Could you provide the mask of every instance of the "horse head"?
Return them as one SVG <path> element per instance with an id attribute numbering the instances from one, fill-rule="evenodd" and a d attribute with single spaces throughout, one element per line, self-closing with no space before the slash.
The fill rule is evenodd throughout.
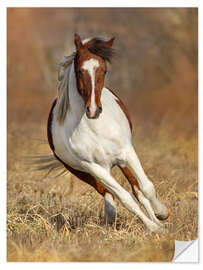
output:
<path id="1" fill-rule="evenodd" d="M 112 57 L 113 53 L 112 44 L 113 46 L 114 37 L 108 41 L 104 41 L 98 38 L 94 38 L 85 42 L 82 42 L 80 36 L 77 34 L 75 34 L 75 39 L 74 39 L 76 50 L 76 55 L 74 60 L 75 66 L 75 71 L 77 84 L 77 88 L 79 93 L 82 97 L 84 101 L 86 110 L 86 114 L 89 119 L 97 119 L 102 111 L 101 94 L 104 84 L 105 77 L 107 70 L 107 66 L 106 61 L 110 61 Z"/>

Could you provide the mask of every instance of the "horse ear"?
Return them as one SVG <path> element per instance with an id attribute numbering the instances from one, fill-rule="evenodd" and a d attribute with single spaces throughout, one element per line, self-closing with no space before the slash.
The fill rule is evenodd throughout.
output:
<path id="1" fill-rule="evenodd" d="M 74 38 L 74 42 L 77 50 L 81 50 L 79 49 L 83 48 L 83 46 L 80 36 L 76 33 L 75 32 Z"/>
<path id="2" fill-rule="evenodd" d="M 115 37 L 111 38 L 108 42 L 107 40 L 106 44 L 108 47 L 112 47 L 113 43 L 114 43 Z"/>

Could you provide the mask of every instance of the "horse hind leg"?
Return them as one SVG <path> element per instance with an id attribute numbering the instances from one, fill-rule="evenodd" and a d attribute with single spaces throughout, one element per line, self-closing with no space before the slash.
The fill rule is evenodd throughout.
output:
<path id="1" fill-rule="evenodd" d="M 114 200 L 114 196 L 104 187 L 91 175 L 88 173 L 73 169 L 73 168 L 67 165 L 65 167 L 74 175 L 79 179 L 93 187 L 98 193 L 104 197 L 104 212 L 106 221 L 108 224 L 112 224 L 115 222 L 116 214 L 116 205 Z"/>
<path id="2" fill-rule="evenodd" d="M 95 188 L 95 189 L 98 193 L 104 197 L 104 211 L 105 219 L 107 224 L 112 224 L 115 222 L 116 214 L 116 205 L 114 200 L 114 196 L 104 187 L 91 175 L 87 173 L 85 173 L 86 178 L 83 178 L 83 181 Z"/>
<path id="3" fill-rule="evenodd" d="M 115 222 L 116 214 L 116 204 L 115 206 L 114 196 L 105 189 L 106 193 L 105 191 L 104 200 L 104 210 L 106 221 L 109 224 L 113 224 Z"/>
<path id="4" fill-rule="evenodd" d="M 137 180 L 132 173 L 128 167 L 120 167 L 119 165 L 119 167 L 127 179 L 131 186 L 133 194 L 137 199 L 145 208 L 151 220 L 152 220 L 159 225 L 162 226 L 162 225 L 158 219 L 157 218 L 151 205 L 149 200 L 145 197 L 141 191 L 138 183 Z"/>

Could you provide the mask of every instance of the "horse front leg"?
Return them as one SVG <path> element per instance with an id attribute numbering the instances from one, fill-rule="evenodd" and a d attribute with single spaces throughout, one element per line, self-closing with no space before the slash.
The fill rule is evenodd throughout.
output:
<path id="1" fill-rule="evenodd" d="M 151 220 L 152 220 L 160 226 L 162 226 L 162 225 L 155 215 L 154 211 L 149 200 L 145 197 L 140 189 L 139 185 L 137 181 L 137 180 L 129 169 L 128 167 L 123 167 L 119 166 L 119 167 L 127 179 L 131 186 L 132 190 L 132 191 L 134 195 L 137 199 L 145 208 Z"/>
<path id="2" fill-rule="evenodd" d="M 111 193 L 116 196 L 125 208 L 126 208 L 133 213 L 137 215 L 142 220 L 149 230 L 153 232 L 157 232 L 162 231 L 162 229 L 159 225 L 152 221 L 143 213 L 138 204 L 135 198 L 120 185 L 111 175 L 109 170 L 95 163 L 92 163 L 84 162 L 83 166 L 85 170 L 96 178 L 97 178 L 100 183 Z"/>
<path id="3" fill-rule="evenodd" d="M 132 171 L 138 182 L 140 190 L 141 190 L 144 195 L 150 202 L 158 219 L 163 220 L 168 218 L 170 212 L 168 208 L 157 199 L 155 189 L 153 183 L 149 180 L 144 171 L 133 147 L 130 147 L 127 151 L 126 157 L 126 161 L 127 165 Z"/>

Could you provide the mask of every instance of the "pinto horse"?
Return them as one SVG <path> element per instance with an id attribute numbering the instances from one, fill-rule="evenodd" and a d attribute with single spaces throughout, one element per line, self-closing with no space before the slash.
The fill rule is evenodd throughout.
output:
<path id="1" fill-rule="evenodd" d="M 146 225 L 150 231 L 156 232 L 161 230 L 163 226 L 159 220 L 167 219 L 169 213 L 168 209 L 157 199 L 154 186 L 145 173 L 142 167 L 132 144 L 132 126 L 130 118 L 126 108 L 123 103 L 115 93 L 104 86 L 104 82 L 107 69 L 107 62 L 111 62 L 113 51 L 112 47 L 114 40 L 113 38 L 107 41 L 97 38 L 87 39 L 82 41 L 79 35 L 75 34 L 74 40 L 76 51 L 64 59 L 61 63 L 61 72 L 59 76 L 60 83 L 58 97 L 54 102 L 51 109 L 48 120 L 48 140 L 55 159 L 61 163 L 66 169 L 78 178 L 95 188 L 97 192 L 104 197 L 104 209 L 106 218 L 109 223 L 115 222 L 116 209 L 114 198 L 117 197 L 124 207 L 138 216 Z M 110 171 L 113 166 L 118 166 L 126 177 L 132 188 L 133 195 L 124 189 L 113 177 Z M 140 208 L 138 203 L 141 203 L 145 208 L 149 216 L 148 218 Z"/>

